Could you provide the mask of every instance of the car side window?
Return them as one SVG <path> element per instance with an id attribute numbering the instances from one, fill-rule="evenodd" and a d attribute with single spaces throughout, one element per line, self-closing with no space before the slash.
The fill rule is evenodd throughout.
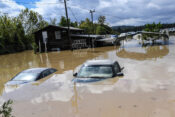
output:
<path id="1" fill-rule="evenodd" d="M 47 76 L 51 74 L 50 71 L 51 70 L 46 70 L 45 74 L 43 75 Z"/>
<path id="2" fill-rule="evenodd" d="M 49 70 L 44 70 L 46 71 L 43 71 L 41 75 L 42 77 L 43 78 L 51 74 Z"/>
<path id="3" fill-rule="evenodd" d="M 49 69 L 50 74 L 54 73 L 55 71 L 56 73 L 56 69 Z"/>
<path id="4" fill-rule="evenodd" d="M 48 69 L 42 72 L 37 80 L 38 80 L 47 76 L 57 71 L 56 69 Z"/>

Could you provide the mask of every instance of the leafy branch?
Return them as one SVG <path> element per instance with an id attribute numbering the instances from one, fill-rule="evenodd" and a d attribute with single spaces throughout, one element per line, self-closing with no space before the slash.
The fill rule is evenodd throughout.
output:
<path id="1" fill-rule="evenodd" d="M 0 109 L 0 116 L 5 117 L 15 117 L 11 115 L 12 111 L 12 107 L 10 105 L 14 102 L 11 100 L 6 101 L 8 102 L 4 102 L 4 103 Z"/>

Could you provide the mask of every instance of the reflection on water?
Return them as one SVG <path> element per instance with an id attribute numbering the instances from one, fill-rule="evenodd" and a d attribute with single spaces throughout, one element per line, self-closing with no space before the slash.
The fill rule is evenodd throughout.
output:
<path id="1" fill-rule="evenodd" d="M 33 54 L 33 51 L 28 51 L 20 53 L 0 56 L 1 65 L 0 66 L 0 94 L 2 93 L 4 86 L 5 83 L 18 73 L 26 69 L 36 67 L 52 67 L 58 69 L 58 72 L 56 73 L 62 73 L 69 70 L 73 70 L 79 65 L 80 65 L 89 59 L 93 59 L 99 56 L 104 54 L 104 52 L 113 50 L 115 48 L 111 47 L 107 48 L 99 48 L 95 50 L 93 49 L 76 50 L 72 52 L 70 51 L 54 52 L 37 54 Z M 78 58 L 76 53 L 82 54 L 81 53 L 83 52 L 83 56 L 79 57 Z M 97 53 L 93 53 L 97 51 L 99 52 Z M 85 55 L 84 53 L 85 51 L 86 53 Z"/>
<path id="2" fill-rule="evenodd" d="M 175 89 L 175 82 L 174 78 L 175 74 L 175 64 L 174 62 L 175 56 L 174 52 L 175 48 L 174 37 L 170 39 L 171 45 L 159 45 L 142 47 L 138 45 L 138 42 L 132 41 L 127 42 L 124 47 L 105 47 L 90 49 L 86 49 L 71 51 L 67 51 L 43 53 L 34 55 L 32 51 L 28 51 L 20 53 L 0 56 L 0 62 L 1 60 L 0 69 L 0 104 L 5 100 L 10 99 L 8 98 L 15 100 L 14 107 L 14 112 L 16 116 L 21 117 L 25 116 L 28 117 L 34 116 L 35 117 L 41 116 L 43 117 L 54 116 L 56 115 L 69 117 L 76 116 L 81 116 L 85 117 L 88 116 L 95 117 L 99 116 L 103 117 L 110 116 L 117 116 L 121 117 L 125 116 L 138 117 L 148 117 L 161 116 L 161 114 L 167 117 L 173 117 L 175 113 L 171 108 L 175 108 L 174 102 L 175 98 L 174 87 Z M 123 77 L 117 77 L 104 80 L 97 82 L 87 84 L 77 83 L 78 84 L 72 82 L 74 70 L 83 63 L 90 59 L 110 59 L 119 61 L 120 65 L 125 67 Z M 52 67 L 58 69 L 58 72 L 41 80 L 34 83 L 12 87 L 4 87 L 4 84 L 16 74 L 25 69 L 32 68 L 34 67 Z"/>
<path id="3" fill-rule="evenodd" d="M 75 113 L 78 113 L 78 100 L 82 100 L 81 99 L 78 94 L 77 90 L 76 83 L 74 83 L 74 89 L 73 87 L 74 91 L 74 97 L 73 95 L 71 100 L 72 102 L 72 107 L 75 108 Z"/>
<path id="4" fill-rule="evenodd" d="M 169 53 L 169 49 L 165 46 L 149 46 L 144 48 L 143 48 L 145 52 L 144 53 L 136 52 L 132 52 L 128 51 L 124 48 L 121 48 L 121 49 L 117 51 L 117 56 L 121 57 L 122 58 L 128 58 L 137 60 L 141 60 L 152 59 L 161 58 L 165 56 Z"/>

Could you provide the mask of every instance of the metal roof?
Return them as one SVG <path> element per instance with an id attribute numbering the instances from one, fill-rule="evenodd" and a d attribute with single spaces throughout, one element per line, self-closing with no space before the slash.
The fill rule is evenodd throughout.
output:
<path id="1" fill-rule="evenodd" d="M 84 65 L 88 65 L 86 66 L 91 65 L 111 65 L 115 63 L 116 61 L 111 60 L 107 59 L 103 60 L 90 60 L 85 62 Z"/>
<path id="2" fill-rule="evenodd" d="M 49 25 L 33 33 L 36 33 L 40 31 L 45 30 L 50 27 L 56 28 L 59 29 L 63 29 L 68 30 L 68 27 L 58 26 L 53 25 Z M 83 29 L 72 27 L 70 27 L 70 30 L 83 31 Z"/>

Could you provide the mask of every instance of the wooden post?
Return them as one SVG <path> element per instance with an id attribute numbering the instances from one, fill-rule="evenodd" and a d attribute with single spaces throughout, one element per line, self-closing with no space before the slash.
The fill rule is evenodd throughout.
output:
<path id="1" fill-rule="evenodd" d="M 93 18 L 93 13 L 95 12 L 95 8 L 94 10 L 90 10 L 91 15 L 92 25 L 93 31 L 92 31 L 94 35 L 94 31 Z"/>
<path id="2" fill-rule="evenodd" d="M 67 6 L 66 1 L 68 0 L 64 0 L 65 10 L 67 22 L 68 30 L 68 37 L 70 45 L 70 49 L 73 51 L 72 45 L 72 41 L 70 35 L 70 27 L 68 15 L 67 8 Z"/>
<path id="3" fill-rule="evenodd" d="M 47 52 L 47 43 L 45 41 L 44 45 L 45 43 L 45 52 Z"/>
<path id="4" fill-rule="evenodd" d="M 41 44 L 39 39 L 39 51 L 41 54 Z"/>

